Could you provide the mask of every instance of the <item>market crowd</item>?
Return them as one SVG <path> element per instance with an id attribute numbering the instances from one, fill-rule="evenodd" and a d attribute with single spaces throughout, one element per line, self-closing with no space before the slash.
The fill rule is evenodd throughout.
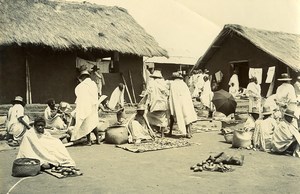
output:
<path id="1" fill-rule="evenodd" d="M 221 79 L 221 75 L 216 76 L 218 80 L 213 79 L 208 70 L 194 70 L 190 76 L 183 75 L 181 71 L 173 72 L 171 79 L 165 79 L 160 70 L 147 69 L 146 74 L 144 91 L 140 94 L 142 98 L 136 107 L 136 112 L 127 118 L 125 114 L 125 108 L 124 92 L 127 86 L 122 83 L 118 84 L 110 96 L 102 95 L 102 88 L 105 83 L 103 76 L 96 65 L 90 72 L 86 67 L 79 68 L 78 84 L 75 89 L 76 100 L 74 111 L 67 102 L 60 102 L 58 106 L 53 98 L 49 99 L 43 116 L 35 118 L 32 123 L 24 113 L 25 102 L 21 96 L 16 96 L 12 102 L 13 106 L 8 111 L 6 126 L 7 132 L 7 139 L 12 146 L 20 146 L 18 158 L 26 157 L 39 159 L 46 169 L 50 165 L 59 166 L 76 166 L 62 142 L 67 141 L 67 146 L 85 142 L 86 145 L 99 144 L 105 139 L 105 130 L 109 125 L 102 115 L 106 113 L 116 113 L 116 125 L 126 126 L 128 133 L 128 143 L 140 143 L 152 141 L 156 138 L 162 138 L 166 135 L 171 136 L 175 130 L 183 137 L 192 139 L 192 125 L 198 118 L 194 106 L 194 102 L 200 102 L 203 110 L 208 112 L 207 117 L 212 118 L 217 111 L 212 101 L 214 94 L 218 89 L 218 83 Z M 248 118 L 244 125 L 244 131 L 253 131 L 252 142 L 254 147 L 263 151 L 271 151 L 277 153 L 290 153 L 295 156 L 300 156 L 299 147 L 300 141 L 299 126 L 300 75 L 292 86 L 292 80 L 287 73 L 283 73 L 278 80 L 281 84 L 277 89 L 275 94 L 271 95 L 266 99 L 261 96 L 261 89 L 256 77 L 251 77 L 247 88 L 239 88 L 238 72 L 235 70 L 228 84 L 229 88 L 228 92 L 235 98 L 245 98 L 249 100 Z"/>

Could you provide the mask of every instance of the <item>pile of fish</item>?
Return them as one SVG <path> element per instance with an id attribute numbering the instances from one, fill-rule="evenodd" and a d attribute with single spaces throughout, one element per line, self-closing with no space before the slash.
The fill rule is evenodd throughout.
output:
<path id="1" fill-rule="evenodd" d="M 69 176 L 77 176 L 82 175 L 82 174 L 79 169 L 78 169 L 74 167 L 70 167 L 54 166 L 56 167 L 52 167 L 51 172 L 59 173 L 66 177 Z"/>
<path id="2" fill-rule="evenodd" d="M 223 152 L 221 152 L 221 153 L 213 157 L 214 156 L 209 156 L 209 158 L 205 160 L 190 167 L 190 169 L 194 171 L 195 172 L 209 171 L 224 172 L 231 172 L 235 170 L 230 166 L 233 165 L 243 165 L 244 157 L 245 156 L 234 156 L 228 155 Z"/>

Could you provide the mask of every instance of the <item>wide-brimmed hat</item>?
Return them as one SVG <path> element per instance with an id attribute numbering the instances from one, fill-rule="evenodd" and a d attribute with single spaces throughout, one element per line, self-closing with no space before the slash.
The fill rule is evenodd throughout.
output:
<path id="1" fill-rule="evenodd" d="M 101 103 L 106 99 L 109 97 L 105 95 L 101 95 L 98 101 L 100 103 Z"/>
<path id="2" fill-rule="evenodd" d="M 263 110 L 262 115 L 271 115 L 273 113 L 268 105 L 267 107 L 263 107 Z"/>
<path id="3" fill-rule="evenodd" d="M 12 104 L 16 104 L 14 103 L 19 102 L 24 106 L 26 103 L 22 100 L 24 99 L 20 96 L 16 96 L 14 100 L 12 100 Z"/>
<path id="4" fill-rule="evenodd" d="M 287 109 L 284 113 L 284 115 L 290 116 L 291 117 L 296 118 L 296 117 L 293 110 L 289 109 Z"/>
<path id="5" fill-rule="evenodd" d="M 153 74 L 152 74 L 148 77 L 157 78 L 163 78 L 161 71 L 158 70 L 154 70 Z"/>
<path id="6" fill-rule="evenodd" d="M 96 65 L 95 64 L 92 68 L 92 70 L 96 71 L 101 69 Z"/>
<path id="7" fill-rule="evenodd" d="M 287 73 L 284 73 L 280 75 L 282 76 L 276 80 L 281 81 L 288 81 L 292 80 L 292 77 L 291 79 Z"/>
<path id="8" fill-rule="evenodd" d="M 259 114 L 258 109 L 255 107 L 254 106 L 250 112 L 249 110 L 249 114 Z"/>
<path id="9" fill-rule="evenodd" d="M 90 73 L 86 70 L 84 70 L 80 72 L 80 76 L 83 75 L 90 75 Z"/>
<path id="10" fill-rule="evenodd" d="M 173 72 L 172 74 L 172 78 L 176 78 L 183 79 L 182 75 L 178 72 Z"/>
<path id="11" fill-rule="evenodd" d="M 145 110 L 146 109 L 144 104 L 138 104 L 137 107 L 136 111 L 137 110 Z"/>

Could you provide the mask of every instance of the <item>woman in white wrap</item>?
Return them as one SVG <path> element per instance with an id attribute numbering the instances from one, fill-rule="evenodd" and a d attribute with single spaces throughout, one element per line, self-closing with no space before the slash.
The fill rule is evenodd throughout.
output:
<path id="1" fill-rule="evenodd" d="M 71 132 L 71 141 L 75 141 L 87 135 L 87 144 L 91 146 L 91 140 L 90 133 L 93 132 L 96 138 L 96 144 L 100 144 L 98 132 L 97 128 L 98 122 L 98 91 L 97 86 L 95 82 L 91 80 L 89 73 L 86 70 L 81 72 L 79 79 L 80 82 L 75 89 L 76 99 L 75 103 L 76 105 L 75 114 L 76 112 L 76 123 L 73 130 Z"/>
<path id="2" fill-rule="evenodd" d="M 170 110 L 170 114 L 172 115 L 170 123 L 170 135 L 172 134 L 173 122 L 174 122 L 173 118 L 175 118 L 176 119 L 179 131 L 188 138 L 192 138 L 191 131 L 191 123 L 197 120 L 197 117 L 192 100 L 192 98 L 188 88 L 182 77 L 178 72 L 174 72 L 172 76 L 174 79 L 170 84 L 170 93 L 169 100 Z"/>

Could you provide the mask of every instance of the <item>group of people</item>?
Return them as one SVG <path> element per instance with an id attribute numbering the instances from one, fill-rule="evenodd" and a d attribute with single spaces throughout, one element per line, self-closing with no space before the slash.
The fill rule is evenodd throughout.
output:
<path id="1" fill-rule="evenodd" d="M 160 70 L 154 70 L 152 74 L 149 75 L 147 86 L 145 90 L 142 94 L 143 98 L 139 104 L 146 106 L 146 117 L 149 122 L 150 126 L 156 131 L 160 133 L 162 138 L 164 136 L 164 132 L 169 128 L 169 135 L 172 135 L 173 127 L 176 122 L 178 129 L 182 135 L 188 138 L 192 138 L 191 128 L 191 124 L 197 120 L 197 117 L 192 100 L 192 98 L 187 85 L 183 80 L 183 76 L 179 71 L 173 72 L 171 80 L 164 79 Z"/>

